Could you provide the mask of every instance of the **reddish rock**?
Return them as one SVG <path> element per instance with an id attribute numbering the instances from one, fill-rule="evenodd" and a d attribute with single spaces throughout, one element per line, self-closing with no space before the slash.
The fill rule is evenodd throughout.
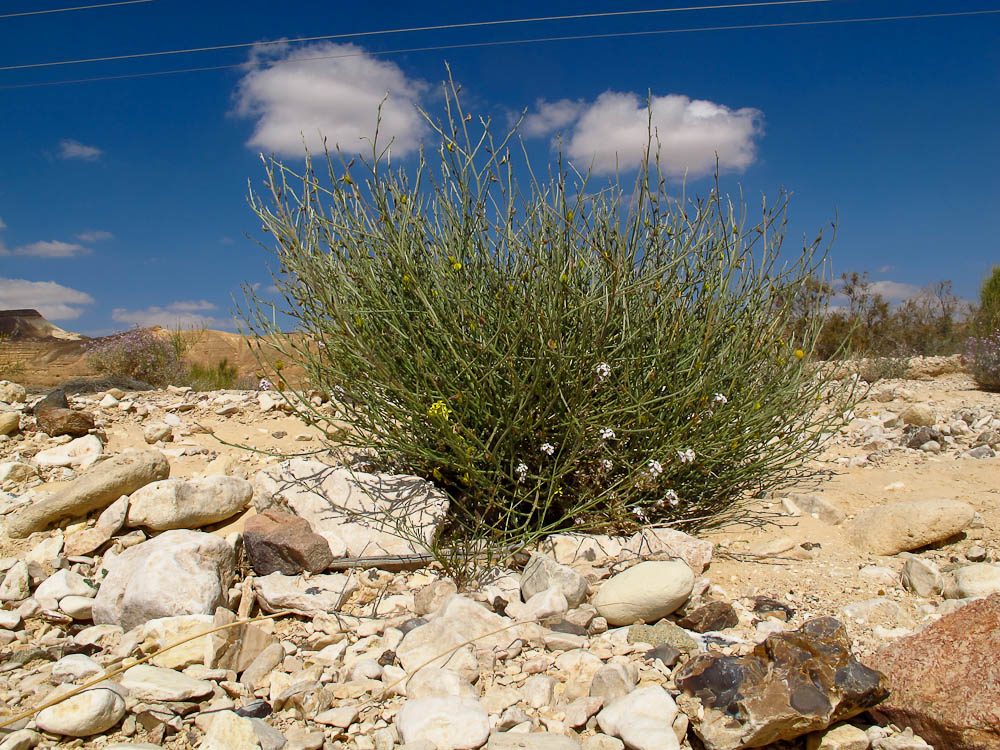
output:
<path id="1" fill-rule="evenodd" d="M 306 571 L 317 573 L 325 570 L 334 559 L 328 543 L 322 536 L 314 533 L 308 520 L 280 510 L 269 510 L 248 519 L 244 532 L 244 542 L 253 570 L 259 575 L 267 575 L 277 572 L 287 575 L 293 575 Z"/>
<path id="2" fill-rule="evenodd" d="M 888 694 L 886 676 L 858 662 L 851 654 L 851 645 L 844 626 L 832 617 L 812 619 L 796 631 L 771 635 L 748 655 L 740 657 L 709 653 L 698 655 L 685 662 L 675 674 L 675 682 L 683 692 L 676 702 L 690 719 L 693 729 L 708 750 L 735 750 L 748 747 L 762 747 L 779 740 L 789 740 L 849 718 L 877 705 Z"/>
<path id="3" fill-rule="evenodd" d="M 910 728 L 933 746 L 950 750 L 1000 750 L 1000 593 L 972 603 L 946 616 L 917 634 L 901 639 L 883 648 L 869 660 L 870 665 L 885 673 L 890 681 L 891 697 L 872 712 L 879 720 Z"/>
<path id="4" fill-rule="evenodd" d="M 39 430 L 46 433 L 52 437 L 63 435 L 69 435 L 73 437 L 80 437 L 88 434 L 90 429 L 94 428 L 94 420 L 92 416 L 86 413 L 66 408 L 51 407 L 35 410 L 37 426 Z"/>
<path id="5" fill-rule="evenodd" d="M 677 623 L 680 627 L 700 633 L 704 633 L 734 627 L 739 624 L 739 619 L 732 605 L 726 602 L 716 601 L 703 605 L 688 614 Z"/>

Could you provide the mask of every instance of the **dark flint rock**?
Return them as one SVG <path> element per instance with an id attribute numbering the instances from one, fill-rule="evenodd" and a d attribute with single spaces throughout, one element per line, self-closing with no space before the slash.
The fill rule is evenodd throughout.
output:
<path id="1" fill-rule="evenodd" d="M 937 430 L 930 427 L 922 426 L 921 427 L 909 428 L 904 430 L 903 438 L 907 447 L 916 449 L 931 440 L 941 442 L 941 433 Z"/>
<path id="2" fill-rule="evenodd" d="M 975 446 L 988 445 L 991 447 L 1000 443 L 1000 433 L 993 430 L 986 430 L 977 437 L 975 442 Z"/>
<path id="3" fill-rule="evenodd" d="M 796 631 L 772 635 L 745 657 L 698 654 L 683 664 L 675 675 L 675 683 L 683 692 L 677 703 L 688 716 L 695 732 L 709 750 L 734 750 L 747 747 L 761 747 L 780 740 L 790 740 L 809 732 L 817 731 L 874 707 L 889 695 L 885 675 L 861 664 L 851 655 L 849 638 L 843 625 L 833 618 L 825 617 L 809 621 Z"/>
<path id="4" fill-rule="evenodd" d="M 243 540 L 251 564 L 256 574 L 262 576 L 277 572 L 287 575 L 295 575 L 305 571 L 319 573 L 326 569 L 334 559 L 328 543 L 322 536 L 313 533 L 311 525 L 306 519 L 281 511 L 272 509 L 251 517 L 246 522 Z"/>
<path id="5" fill-rule="evenodd" d="M 397 665 L 398 663 L 398 658 L 396 652 L 392 650 L 385 650 L 378 659 L 378 664 L 382 666 Z"/>
<path id="6" fill-rule="evenodd" d="M 32 414 L 36 416 L 43 410 L 52 408 L 65 409 L 70 408 L 65 392 L 60 389 L 56 389 L 34 404 L 32 408 Z"/>
<path id="7" fill-rule="evenodd" d="M 545 620 L 540 624 L 552 631 L 569 634 L 584 636 L 588 636 L 589 632 L 587 628 L 560 618 L 553 618 Z"/>
<path id="8" fill-rule="evenodd" d="M 791 620 L 795 614 L 795 610 L 791 607 L 775 599 L 769 597 L 759 596 L 753 599 L 753 612 L 761 618 L 773 617 L 786 622 Z"/>
<path id="9" fill-rule="evenodd" d="M 674 647 L 668 644 L 663 644 L 644 653 L 644 660 L 649 661 L 654 661 L 658 659 L 663 662 L 664 666 L 671 667 L 675 665 L 680 658 L 681 652 Z"/>
<path id="10" fill-rule="evenodd" d="M 416 617 L 407 620 L 397 627 L 404 635 L 420 626 L 427 624 L 428 620 L 422 617 Z"/>
<path id="11" fill-rule="evenodd" d="M 722 630 L 737 626 L 739 622 L 738 616 L 730 603 L 724 602 L 711 602 L 696 609 L 677 622 L 680 627 L 700 633 Z"/>
<path id="12" fill-rule="evenodd" d="M 264 718 L 270 715 L 272 711 L 271 705 L 266 701 L 258 699 L 242 707 L 236 709 L 235 713 L 241 717 L 250 718 Z"/>
<path id="13" fill-rule="evenodd" d="M 879 721 L 909 727 L 934 747 L 943 750 L 1000 750 L 1000 600 L 1000 593 L 973 602 L 942 618 L 916 634 L 898 640 L 884 647 L 868 660 L 869 665 L 886 673 L 892 695 L 872 713 Z"/>
<path id="14" fill-rule="evenodd" d="M 38 429 L 52 437 L 67 435 L 74 437 L 81 437 L 87 435 L 94 426 L 94 420 L 92 416 L 84 412 L 75 411 L 67 408 L 46 408 L 34 410 Z"/>

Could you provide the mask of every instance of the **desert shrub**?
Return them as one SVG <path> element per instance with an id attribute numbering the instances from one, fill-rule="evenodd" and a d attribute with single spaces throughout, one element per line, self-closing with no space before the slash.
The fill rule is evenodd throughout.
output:
<path id="1" fill-rule="evenodd" d="M 213 366 L 194 363 L 190 365 L 186 383 L 198 391 L 232 389 L 238 386 L 239 375 L 237 368 L 229 363 L 227 358 L 223 358 Z"/>
<path id="2" fill-rule="evenodd" d="M 590 176 L 559 165 L 543 183 L 533 171 L 522 191 L 512 168 L 512 134 L 494 142 L 487 123 L 473 136 L 453 91 L 447 94 L 448 118 L 438 125 L 437 168 L 423 152 L 413 177 L 388 167 L 376 135 L 370 156 L 349 163 L 329 156 L 318 174 L 308 153 L 302 174 L 274 160 L 267 162 L 265 196 L 251 192 L 250 203 L 271 238 L 280 268 L 274 279 L 297 330 L 286 334 L 274 325 L 273 306 L 247 287 L 248 305 L 241 315 L 250 332 L 267 337 L 287 361 L 304 366 L 312 386 L 333 395 L 350 430 L 336 431 L 328 414 L 307 413 L 338 444 L 374 450 L 377 468 L 422 475 L 445 489 L 452 500 L 443 543 L 473 540 L 487 549 L 516 547 L 559 529 L 630 531 L 650 522 L 699 529 L 745 516 L 744 499 L 810 475 L 807 460 L 841 419 L 846 395 L 810 365 L 819 325 L 806 326 L 791 340 L 784 335 L 796 289 L 809 282 L 823 261 L 822 235 L 793 258 L 779 257 L 787 202 L 784 194 L 751 226 L 743 209 L 722 198 L 717 186 L 706 198 L 680 202 L 670 199 L 655 156 L 641 168 L 633 189 L 594 185 Z M 281 383 L 282 374 L 268 369 L 267 377 Z"/>
<path id="3" fill-rule="evenodd" d="M 170 329 L 168 333 L 168 341 L 174 353 L 175 359 L 179 361 L 183 360 L 188 352 L 204 337 L 206 328 L 203 326 L 199 327 L 195 326 L 187 327 L 182 327 L 179 322 L 175 327 Z"/>
<path id="4" fill-rule="evenodd" d="M 995 330 L 992 334 L 981 337 L 969 337 L 964 357 L 964 362 L 979 386 L 985 389 L 993 391 L 1000 391 L 1000 330 Z"/>
<path id="5" fill-rule="evenodd" d="M 981 337 L 989 336 L 1000 328 L 1000 266 L 994 266 L 989 277 L 984 280 L 979 293 L 979 306 L 973 318 L 974 335 Z"/>
<path id="6" fill-rule="evenodd" d="M 155 336 L 148 328 L 137 328 L 92 341 L 86 344 L 88 362 L 92 369 L 102 375 L 130 378 L 159 386 L 183 381 L 186 374 L 186 366 L 177 356 L 169 341 Z"/>

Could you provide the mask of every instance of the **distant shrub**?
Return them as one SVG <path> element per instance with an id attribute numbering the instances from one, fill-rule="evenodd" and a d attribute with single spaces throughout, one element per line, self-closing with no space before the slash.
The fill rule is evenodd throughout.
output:
<path id="1" fill-rule="evenodd" d="M 191 364 L 186 383 L 198 391 L 232 389 L 237 387 L 239 376 L 237 368 L 229 363 L 227 358 L 224 358 L 213 366 L 208 366 L 197 364 Z"/>
<path id="2" fill-rule="evenodd" d="M 85 345 L 89 365 L 97 372 L 103 375 L 130 378 L 159 386 L 182 382 L 186 375 L 186 364 L 177 357 L 169 341 L 157 337 L 147 328 L 136 328 L 131 330 L 96 340 Z"/>
<path id="3" fill-rule="evenodd" d="M 634 188 L 593 186 L 589 176 L 553 168 L 547 181 L 518 189 L 507 138 L 494 143 L 488 129 L 471 136 L 453 91 L 447 93 L 449 120 L 435 128 L 441 140 L 436 168 L 422 151 L 413 181 L 386 168 L 376 144 L 361 168 L 329 159 L 317 176 L 309 160 L 302 175 L 272 160 L 267 168 L 267 200 L 252 194 L 251 203 L 276 247 L 282 274 L 275 279 L 298 330 L 285 333 L 274 324 L 274 307 L 247 289 L 252 310 L 243 317 L 254 333 L 267 335 L 285 362 L 304 367 L 309 383 L 335 398 L 347 431 L 302 398 L 293 403 L 341 445 L 368 449 L 378 468 L 430 478 L 452 498 L 442 543 L 480 550 L 509 550 L 561 529 L 632 531 L 651 522 L 697 529 L 745 517 L 747 498 L 810 475 L 809 459 L 841 422 L 850 395 L 821 375 L 811 360 L 819 328 L 816 314 L 791 337 L 785 334 L 800 289 L 822 264 L 821 238 L 795 258 L 779 256 L 787 202 L 784 195 L 754 223 L 713 188 L 708 197 L 680 203 L 669 194 L 655 158 L 641 167 Z M 287 382 L 277 363 L 264 374 L 279 385 Z"/>
<path id="4" fill-rule="evenodd" d="M 974 317 L 975 329 L 976 336 L 989 336 L 1000 328 L 1000 266 L 994 266 L 990 275 L 982 284 L 979 295 L 979 307 Z"/>
<path id="5" fill-rule="evenodd" d="M 992 334 L 982 337 L 972 337 L 968 339 L 965 355 L 965 363 L 979 386 L 987 390 L 1000 391 L 1000 330 L 994 330 Z"/>

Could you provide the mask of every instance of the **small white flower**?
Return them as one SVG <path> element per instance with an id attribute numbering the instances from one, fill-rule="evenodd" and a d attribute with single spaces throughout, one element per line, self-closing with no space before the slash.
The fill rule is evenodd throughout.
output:
<path id="1" fill-rule="evenodd" d="M 645 521 L 648 519 L 648 515 L 647 511 L 643 508 L 637 506 L 632 509 L 632 513 L 641 521 Z"/>
<path id="2" fill-rule="evenodd" d="M 595 371 L 599 381 L 603 381 L 611 375 L 611 369 L 609 364 L 602 361 L 596 366 Z"/>
<path id="3" fill-rule="evenodd" d="M 271 382 L 265 378 L 262 378 L 260 381 L 258 386 L 260 391 L 267 391 L 271 390 L 273 386 Z"/>
<path id="4" fill-rule="evenodd" d="M 660 462 L 655 460 L 650 460 L 648 466 L 649 473 L 652 477 L 656 477 L 663 473 L 663 469 Z"/>
<path id="5" fill-rule="evenodd" d="M 528 471 L 528 466 L 523 462 L 519 462 L 515 470 L 518 476 L 518 481 L 522 483 L 525 481 Z"/>
<path id="6" fill-rule="evenodd" d="M 716 403 L 720 404 L 726 404 L 728 401 L 728 399 L 723 393 L 719 392 L 715 393 L 712 400 Z"/>
<path id="7" fill-rule="evenodd" d="M 676 492 L 672 489 L 668 489 L 664 494 L 662 500 L 668 502 L 672 506 L 677 506 L 680 501 L 679 497 Z"/>
<path id="8" fill-rule="evenodd" d="M 605 427 L 600 430 L 599 434 L 602 440 L 612 440 L 616 437 L 615 433 L 612 428 Z"/>
<path id="9" fill-rule="evenodd" d="M 611 472 L 614 466 L 613 462 L 609 459 L 601 459 L 600 464 L 601 468 L 606 472 Z"/>
<path id="10" fill-rule="evenodd" d="M 682 463 L 693 463 L 696 457 L 696 453 L 691 449 L 690 448 L 677 452 L 679 458 Z"/>
<path id="11" fill-rule="evenodd" d="M 555 446 L 551 443 L 545 442 L 540 447 L 540 451 L 550 456 L 554 455 L 555 450 Z"/>

